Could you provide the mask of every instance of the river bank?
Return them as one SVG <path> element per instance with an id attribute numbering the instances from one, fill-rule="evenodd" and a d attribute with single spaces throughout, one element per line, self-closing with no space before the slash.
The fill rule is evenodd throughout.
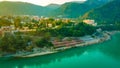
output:
<path id="1" fill-rule="evenodd" d="M 104 32 L 103 31 L 102 36 L 95 36 L 94 38 L 90 36 L 86 36 L 82 37 L 79 38 L 85 42 L 83 42 L 79 44 L 75 44 L 77 45 L 67 47 L 67 46 L 53 49 L 45 49 L 45 51 L 39 51 L 33 52 L 19 53 L 14 54 L 5 56 L 6 57 L 31 57 L 45 55 L 55 53 L 68 49 L 76 47 L 81 47 L 90 45 L 100 43 L 102 42 L 110 39 L 110 35 L 114 33 L 117 33 L 115 32 Z"/>
<path id="2" fill-rule="evenodd" d="M 73 46 L 65 47 L 57 48 L 51 51 L 41 52 L 31 54 L 23 56 L 18 56 L 21 57 L 31 57 L 43 55 L 50 54 L 62 51 L 68 49 L 76 47 L 81 47 L 90 45 L 100 43 L 110 39 L 110 34 L 109 33 L 113 34 L 114 33 L 116 32 L 111 32 L 107 33 L 109 32 L 104 32 L 102 37 L 96 36 L 95 38 L 89 37 L 91 38 L 87 38 L 87 40 L 81 38 L 86 38 L 84 37 L 80 38 L 85 42 L 78 44 L 77 44 Z"/>

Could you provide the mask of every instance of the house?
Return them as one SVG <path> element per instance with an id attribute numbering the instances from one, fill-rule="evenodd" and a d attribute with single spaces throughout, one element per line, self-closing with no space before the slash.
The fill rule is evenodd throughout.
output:
<path id="1" fill-rule="evenodd" d="M 9 32 L 12 31 L 12 27 L 10 26 L 3 26 L 2 25 L 1 30 L 5 32 Z"/>
<path id="2" fill-rule="evenodd" d="M 82 21 L 85 23 L 93 26 L 97 26 L 97 22 L 96 24 L 94 20 L 87 19 Z"/>
<path id="3" fill-rule="evenodd" d="M 41 19 L 37 16 L 33 16 L 32 20 L 33 19 L 37 21 L 39 21 Z"/>
<path id="4" fill-rule="evenodd" d="M 4 36 L 5 33 L 12 33 L 12 32 L 14 28 L 14 26 L 2 26 L 0 29 L 0 36 Z"/>

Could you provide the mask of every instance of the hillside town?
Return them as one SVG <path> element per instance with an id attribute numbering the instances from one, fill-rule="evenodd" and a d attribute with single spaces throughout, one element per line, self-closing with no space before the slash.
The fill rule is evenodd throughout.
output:
<path id="1" fill-rule="evenodd" d="M 90 44 L 97 43 L 104 40 L 105 35 L 103 34 L 101 29 L 97 29 L 95 28 L 97 25 L 94 20 L 91 20 L 87 19 L 82 21 L 84 22 L 76 22 L 75 20 L 64 18 L 63 19 L 59 18 L 54 19 L 54 18 L 41 17 L 35 16 L 29 16 L 25 15 L 27 16 L 1 16 L 0 19 L 0 39 L 0 50 L 1 56 L 16 56 L 20 57 L 21 56 L 28 57 L 32 55 L 32 56 L 36 56 L 34 54 L 38 53 L 41 54 L 41 53 L 44 54 L 52 53 L 66 49 L 68 49 L 72 47 L 88 45 Z M 6 44 L 6 41 L 10 41 L 8 42 Z M 7 49 L 4 49 L 5 48 Z"/>

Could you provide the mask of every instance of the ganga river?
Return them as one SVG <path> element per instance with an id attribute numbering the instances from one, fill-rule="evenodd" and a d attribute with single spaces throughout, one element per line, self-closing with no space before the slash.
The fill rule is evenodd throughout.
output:
<path id="1" fill-rule="evenodd" d="M 0 68 L 120 68 L 120 33 L 117 33 L 111 36 L 111 40 L 110 40 L 100 43 L 92 45 L 90 45 L 83 47 L 74 48 L 63 51 L 58 53 L 47 55 L 40 56 L 27 58 L 0 58 Z"/>

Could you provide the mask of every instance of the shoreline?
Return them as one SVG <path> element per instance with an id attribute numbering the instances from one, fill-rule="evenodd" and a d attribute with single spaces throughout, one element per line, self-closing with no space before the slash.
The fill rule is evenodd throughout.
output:
<path id="1" fill-rule="evenodd" d="M 57 48 L 53 50 L 44 51 L 44 52 L 32 52 L 27 54 L 27 53 L 22 53 L 22 54 L 13 54 L 13 55 L 8 55 L 8 56 L 5 56 L 5 57 L 21 57 L 21 58 L 27 58 L 28 57 L 42 56 L 43 55 L 53 54 L 54 53 L 60 52 L 64 50 L 70 49 L 75 47 L 83 47 L 83 46 L 88 46 L 94 44 L 100 43 L 109 40 L 109 39 L 112 39 L 110 37 L 113 34 L 116 33 L 115 31 L 114 32 L 105 32 L 105 33 L 103 33 L 103 37 L 97 37 L 97 38 L 94 38 L 92 40 L 89 40 L 79 44 L 77 44 L 73 46 L 69 46 L 69 47 L 62 47 L 62 48 Z M 0 57 L 2 57 L 1 55 Z M 4 56 L 3 57 L 4 57 Z"/>
<path id="2" fill-rule="evenodd" d="M 60 50 L 59 48 L 54 50 L 55 51 L 50 51 L 38 53 L 34 53 L 29 55 L 21 56 L 18 57 L 24 57 L 22 58 L 27 57 L 32 57 L 46 55 L 51 54 L 63 51 L 64 50 L 70 49 L 75 47 L 79 47 L 88 46 L 94 44 L 100 43 L 106 41 L 110 39 L 110 35 L 109 35 L 106 33 L 103 34 L 105 35 L 101 38 L 97 38 L 90 41 L 87 41 L 83 43 L 74 45 L 75 46 L 67 47 L 62 47 Z M 113 33 L 113 32 L 112 31 L 112 33 Z"/>

